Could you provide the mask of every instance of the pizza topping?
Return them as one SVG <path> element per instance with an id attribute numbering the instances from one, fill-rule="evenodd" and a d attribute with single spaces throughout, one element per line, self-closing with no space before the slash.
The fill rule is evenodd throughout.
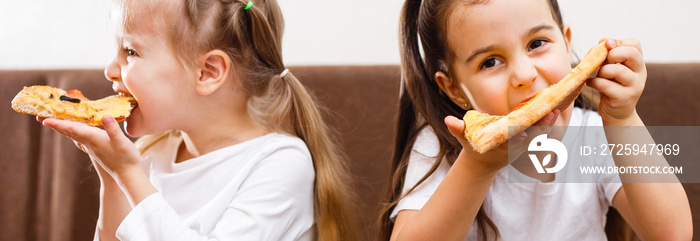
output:
<path id="1" fill-rule="evenodd" d="M 472 138 L 472 136 L 478 129 L 482 128 L 490 123 L 499 119 L 503 117 L 503 116 L 485 114 L 475 110 L 469 110 L 465 115 L 464 120 L 469 120 L 470 124 L 466 126 L 465 131 L 467 138 Z"/>
<path id="2" fill-rule="evenodd" d="M 63 108 L 59 106 L 53 106 L 51 107 L 57 114 L 61 114 L 65 113 L 66 110 Z"/>
<path id="3" fill-rule="evenodd" d="M 80 99 L 68 97 L 69 96 L 62 95 L 61 97 L 60 95 L 60 100 L 63 101 L 65 101 L 75 103 L 80 103 L 81 101 Z"/>

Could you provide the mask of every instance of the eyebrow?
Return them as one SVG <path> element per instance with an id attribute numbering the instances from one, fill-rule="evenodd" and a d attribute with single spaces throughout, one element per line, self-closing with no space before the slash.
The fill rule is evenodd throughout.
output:
<path id="1" fill-rule="evenodd" d="M 136 36 L 131 36 L 127 37 L 124 35 L 120 35 L 122 36 L 117 37 L 117 43 L 119 44 L 119 48 L 123 48 L 126 42 L 128 42 L 131 48 L 137 49 L 141 49 L 142 47 L 141 40 Z M 128 39 L 128 41 L 125 40 Z"/>
<path id="2" fill-rule="evenodd" d="M 527 37 L 536 33 L 543 30 L 550 30 L 554 29 L 554 27 L 550 25 L 544 24 L 533 27 L 529 30 L 527 34 L 523 35 L 523 38 Z"/>
<path id="3" fill-rule="evenodd" d="M 495 44 L 493 44 L 482 48 L 480 48 L 472 52 L 472 54 L 466 59 L 465 63 L 471 62 L 474 58 L 479 55 L 493 50 L 499 47 L 499 45 Z M 544 24 L 533 27 L 527 33 L 523 35 L 523 38 L 525 38 L 543 30 L 549 30 L 554 29 L 554 27 L 550 25 Z"/>
<path id="4" fill-rule="evenodd" d="M 498 46 L 497 44 L 493 44 L 486 47 L 475 50 L 467 59 L 465 62 L 468 63 L 470 62 L 479 55 L 493 50 L 494 48 L 495 50 Z"/>

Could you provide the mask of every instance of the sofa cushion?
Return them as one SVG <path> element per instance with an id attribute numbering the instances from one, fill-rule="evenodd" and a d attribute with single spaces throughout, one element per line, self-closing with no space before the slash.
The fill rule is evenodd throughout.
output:
<path id="1" fill-rule="evenodd" d="M 10 101 L 24 86 L 44 84 L 67 89 L 81 89 L 89 99 L 97 99 L 113 93 L 109 82 L 105 80 L 102 70 L 29 70 L 21 71 L 1 70 L 0 75 L 0 104 L 0 122 L 3 137 L 0 142 L 0 186 L 3 193 L 0 197 L 0 226 L 4 227 L 0 235 L 0 240 L 90 240 L 93 235 L 98 209 L 99 181 L 86 155 L 76 148 L 71 141 L 47 128 L 43 128 L 32 116 L 16 113 L 10 107 Z M 291 72 L 301 80 L 325 108 L 326 118 L 338 133 L 339 141 L 347 154 L 349 166 L 355 181 L 354 186 L 358 194 L 357 220 L 367 240 L 372 240 L 377 237 L 377 221 L 383 194 L 389 179 L 389 166 L 395 135 L 396 115 L 398 107 L 400 72 L 398 66 L 300 66 L 290 68 Z M 695 99 L 700 88 L 700 63 L 688 64 L 648 64 L 648 78 L 644 92 L 637 106 L 638 112 L 647 125 L 685 125 L 700 126 L 700 102 Z M 694 230 L 700 230 L 700 184 L 684 184 L 694 213 Z"/>

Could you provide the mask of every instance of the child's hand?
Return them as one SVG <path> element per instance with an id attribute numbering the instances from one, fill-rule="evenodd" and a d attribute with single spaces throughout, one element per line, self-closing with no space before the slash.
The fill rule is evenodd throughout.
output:
<path id="1" fill-rule="evenodd" d="M 641 46 L 638 40 L 634 39 L 628 39 L 620 40 L 608 39 L 605 46 L 610 50 L 606 62 L 600 68 L 596 77 L 588 80 L 587 85 L 597 90 L 601 93 L 601 99 L 599 107 L 599 112 L 605 123 L 616 125 L 624 125 L 625 121 L 636 115 L 636 104 L 643 91 L 647 75 L 646 68 L 643 59 Z"/>
<path id="2" fill-rule="evenodd" d="M 73 140 L 77 147 L 86 153 L 112 176 L 116 179 L 130 170 L 134 168 L 140 168 L 140 155 L 135 145 L 125 136 L 114 118 L 110 116 L 104 116 L 102 120 L 105 130 L 75 122 L 55 119 L 50 119 L 36 118 L 45 126 L 49 127 Z"/>
<path id="3" fill-rule="evenodd" d="M 480 154 L 474 150 L 464 135 L 465 127 L 464 121 L 452 116 L 445 117 L 445 122 L 451 134 L 459 141 L 463 148 L 458 159 L 462 158 L 464 156 L 469 159 L 475 161 L 483 167 L 486 172 L 496 172 L 511 162 L 522 153 L 509 153 L 508 145 L 517 145 L 513 148 L 509 148 L 512 150 L 515 149 L 525 151 L 527 148 L 529 141 L 540 133 L 529 133 L 526 131 L 512 138 L 507 142 L 483 154 Z M 559 109 L 555 109 L 532 126 L 552 126 L 556 121 L 560 113 Z"/>
<path id="4" fill-rule="evenodd" d="M 465 125 L 464 121 L 453 116 L 447 116 L 444 121 L 448 128 L 448 129 L 452 135 L 456 138 L 465 149 L 473 149 L 464 135 L 465 131 Z"/>

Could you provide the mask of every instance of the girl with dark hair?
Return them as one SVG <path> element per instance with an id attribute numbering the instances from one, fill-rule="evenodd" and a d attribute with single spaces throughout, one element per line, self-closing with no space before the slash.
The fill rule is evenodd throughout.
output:
<path id="1" fill-rule="evenodd" d="M 606 175 L 606 182 L 592 183 L 549 183 L 556 178 L 556 173 L 538 175 L 518 164 L 524 155 L 517 156 L 512 168 L 505 168 L 509 161 L 508 149 L 505 145 L 482 154 L 475 152 L 464 137 L 464 122 L 458 119 L 471 109 L 494 115 L 503 115 L 538 92 L 562 79 L 571 69 L 571 28 L 563 24 L 557 0 L 457 0 L 406 0 L 401 16 L 402 92 L 400 103 L 398 129 L 392 163 L 393 178 L 387 197 L 388 203 L 381 216 L 383 239 L 391 240 L 605 240 L 605 216 L 610 206 L 614 206 L 643 240 L 688 240 L 692 233 L 692 222 L 688 201 L 682 186 L 678 183 L 622 183 L 617 175 Z M 647 77 L 639 42 L 634 39 L 616 40 L 610 39 L 605 42 L 610 54 L 595 78 L 587 80 L 587 85 L 600 92 L 599 112 L 573 104 L 562 111 L 554 110 L 538 122 L 535 126 L 644 126 L 635 108 Z M 507 177 L 511 169 L 532 180 L 536 183 L 508 183 Z M 608 135 L 608 143 L 621 143 L 622 139 Z"/>

